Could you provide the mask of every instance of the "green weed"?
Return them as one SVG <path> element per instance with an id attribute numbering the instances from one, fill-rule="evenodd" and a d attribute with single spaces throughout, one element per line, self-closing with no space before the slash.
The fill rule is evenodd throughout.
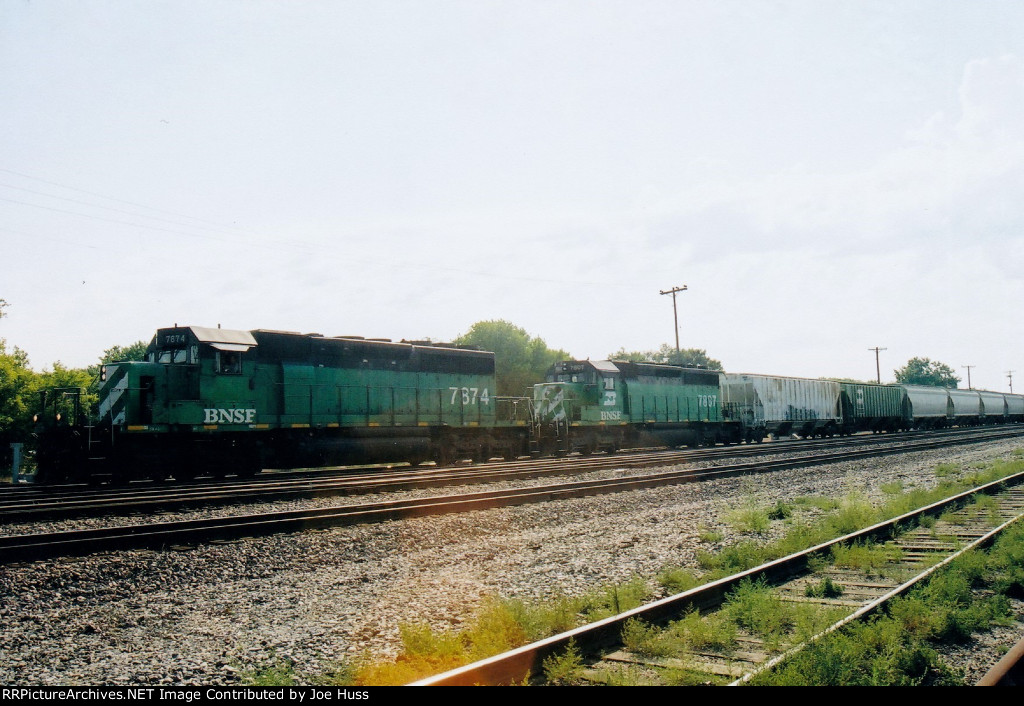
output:
<path id="1" fill-rule="evenodd" d="M 671 567 L 662 571 L 658 577 L 658 584 L 664 589 L 667 594 L 671 595 L 683 592 L 700 585 L 702 582 L 693 571 L 676 567 Z"/>
<path id="2" fill-rule="evenodd" d="M 720 531 L 704 530 L 698 533 L 698 539 L 703 542 L 714 544 L 721 542 L 725 535 Z"/>
<path id="3" fill-rule="evenodd" d="M 738 532 L 742 533 L 763 534 L 770 528 L 770 520 L 768 511 L 758 505 L 755 498 L 749 497 L 743 501 L 741 507 L 728 513 L 726 517 L 727 522 Z"/>
<path id="4" fill-rule="evenodd" d="M 298 676 L 293 665 L 290 661 L 277 659 L 271 663 L 249 671 L 245 671 L 239 676 L 244 684 L 254 686 L 293 686 L 298 684 Z"/>
<path id="5" fill-rule="evenodd" d="M 805 588 L 805 596 L 819 598 L 837 598 L 843 594 L 843 587 L 833 582 L 830 577 L 825 577 L 819 582 L 812 584 L 808 584 Z"/>
<path id="6" fill-rule="evenodd" d="M 637 654 L 649 656 L 667 656 L 672 654 L 676 651 L 663 636 L 664 632 L 660 628 L 649 625 L 637 619 L 631 619 L 626 621 L 621 633 L 622 642 L 626 649 Z"/>
<path id="7" fill-rule="evenodd" d="M 689 650 L 713 650 L 728 653 L 735 647 L 737 632 L 736 623 L 724 612 L 713 612 L 703 617 L 697 610 L 692 610 L 681 619 L 670 624 L 668 631 L 670 640 L 679 645 L 680 651 Z"/>
<path id="8" fill-rule="evenodd" d="M 570 641 L 565 651 L 560 654 L 547 657 L 542 664 L 542 669 L 546 682 L 551 685 L 577 685 L 583 682 L 583 662 L 582 657 L 574 641 Z"/>

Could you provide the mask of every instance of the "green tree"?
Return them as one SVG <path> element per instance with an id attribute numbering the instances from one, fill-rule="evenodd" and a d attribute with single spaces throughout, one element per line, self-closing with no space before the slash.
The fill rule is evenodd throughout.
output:
<path id="1" fill-rule="evenodd" d="M 100 365 L 110 363 L 128 361 L 143 361 L 148 347 L 148 342 L 141 340 L 127 346 L 116 345 L 106 350 L 100 360 Z"/>
<path id="2" fill-rule="evenodd" d="M 98 411 L 98 407 L 100 380 L 100 366 L 110 363 L 128 361 L 144 361 L 148 344 L 141 340 L 127 346 L 115 345 L 105 351 L 98 363 L 90 366 L 86 370 L 86 397 L 89 406 L 84 407 L 95 415 Z"/>
<path id="3" fill-rule="evenodd" d="M 0 339 L 0 439 L 5 434 L 9 437 L 15 433 L 26 429 L 28 411 L 31 405 L 31 396 L 35 374 L 30 368 L 27 354 L 15 346 L 12 352 L 8 352 L 5 339 Z"/>
<path id="4" fill-rule="evenodd" d="M 722 363 L 709 357 L 704 349 L 682 349 L 678 351 L 668 344 L 662 344 L 658 351 L 627 351 L 623 348 L 608 357 L 612 360 L 621 360 L 635 362 L 645 362 L 664 363 L 689 367 L 700 367 L 718 371 L 724 371 Z"/>
<path id="5" fill-rule="evenodd" d="M 467 333 L 457 338 L 454 342 L 460 345 L 471 345 L 494 352 L 496 356 L 495 369 L 498 395 L 523 396 L 528 387 L 543 381 L 547 371 L 555 362 L 572 358 L 570 354 L 562 350 L 551 350 L 542 339 L 532 337 L 523 329 L 503 320 L 480 321 L 472 325 Z"/>
<path id="6" fill-rule="evenodd" d="M 956 388 L 961 380 L 948 365 L 925 358 L 915 357 L 910 359 L 906 365 L 894 371 L 896 382 L 902 384 L 921 385 L 950 388 Z"/>
<path id="7" fill-rule="evenodd" d="M 98 404 L 98 377 L 91 369 L 69 368 L 58 361 L 53 364 L 51 369 L 35 375 L 31 385 L 34 402 L 38 404 L 40 392 L 57 388 L 76 388 L 83 391 L 80 401 L 82 414 L 88 417 Z M 85 418 L 78 421 L 85 424 Z"/>
<path id="8" fill-rule="evenodd" d="M 28 438 L 30 425 L 29 412 L 32 405 L 32 386 L 35 374 L 30 368 L 27 354 L 16 347 L 10 353 L 6 347 L 6 341 L 0 338 L 0 475 L 5 474 L 10 467 L 11 459 L 10 443 L 23 442 Z"/>

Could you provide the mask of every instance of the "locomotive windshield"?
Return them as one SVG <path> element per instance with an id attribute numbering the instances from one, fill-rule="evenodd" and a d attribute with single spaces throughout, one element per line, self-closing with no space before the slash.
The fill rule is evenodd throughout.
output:
<path id="1" fill-rule="evenodd" d="M 217 373 L 241 374 L 241 356 L 257 343 L 250 332 L 198 327 L 192 327 L 178 327 L 159 330 L 150 345 L 147 356 L 148 362 L 172 365 L 197 365 L 203 360 L 213 360 Z"/>
<path id="2" fill-rule="evenodd" d="M 160 350 L 149 353 L 149 362 L 154 362 L 164 364 L 193 364 L 198 362 L 198 357 L 197 346 L 192 346 L 187 349 L 184 348 Z"/>
<path id="3" fill-rule="evenodd" d="M 569 372 L 557 373 L 553 375 L 548 375 L 548 382 L 575 383 L 593 383 L 596 381 L 594 371 L 587 371 L 583 372 Z"/>

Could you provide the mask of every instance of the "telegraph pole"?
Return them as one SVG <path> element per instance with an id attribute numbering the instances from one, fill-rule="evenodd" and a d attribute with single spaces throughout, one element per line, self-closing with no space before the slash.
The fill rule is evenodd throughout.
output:
<path id="1" fill-rule="evenodd" d="M 1012 380 L 1012 374 L 1016 371 L 1011 370 L 1007 372 L 1007 376 L 1009 379 L 1009 385 L 1011 395 L 1013 393 Z"/>
<path id="2" fill-rule="evenodd" d="M 673 297 L 673 306 L 675 329 L 675 337 L 677 353 L 680 353 L 678 320 L 676 304 L 676 292 L 687 291 L 687 286 L 683 285 L 682 287 L 674 287 L 667 291 L 660 291 L 661 295 L 671 294 Z"/>
<path id="3" fill-rule="evenodd" d="M 874 351 L 876 355 L 876 370 L 877 382 L 881 385 L 880 376 L 880 371 L 879 352 L 883 350 L 887 350 L 887 347 L 875 347 L 867 349 L 870 351 Z"/>
<path id="4" fill-rule="evenodd" d="M 966 368 L 967 369 L 968 377 L 969 390 L 973 389 L 971 383 L 970 370 L 974 367 L 976 367 L 976 365 L 963 365 L 962 368 Z"/>

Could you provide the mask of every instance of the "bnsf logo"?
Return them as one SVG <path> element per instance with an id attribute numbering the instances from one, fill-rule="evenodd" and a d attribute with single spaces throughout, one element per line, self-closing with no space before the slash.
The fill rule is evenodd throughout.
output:
<path id="1" fill-rule="evenodd" d="M 256 413 L 256 409 L 219 409 L 205 408 L 204 424 L 254 423 Z"/>

